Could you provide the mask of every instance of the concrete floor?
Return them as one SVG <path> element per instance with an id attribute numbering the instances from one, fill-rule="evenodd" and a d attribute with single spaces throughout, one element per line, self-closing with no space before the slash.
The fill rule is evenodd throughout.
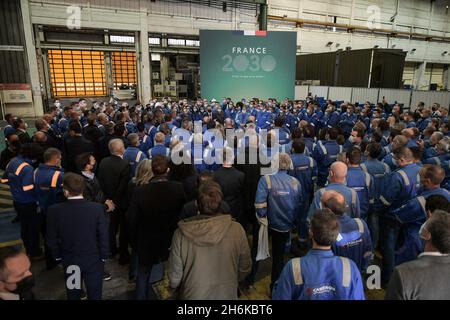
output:
<path id="1" fill-rule="evenodd" d="M 64 273 L 61 267 L 57 267 L 50 271 L 46 269 L 44 260 L 39 262 L 33 262 L 31 269 L 35 277 L 35 285 L 34 292 L 37 299 L 42 300 L 66 300 Z M 103 291 L 103 299 L 108 300 L 123 300 L 134 299 L 135 284 L 128 281 L 128 266 L 121 266 L 116 259 L 107 260 L 105 270 L 111 274 L 112 280 L 104 282 Z M 20 226 L 10 222 L 15 215 L 12 205 L 12 199 L 9 190 L 9 186 L 0 183 L 0 246 L 5 243 L 15 240 L 20 239 Z M 270 297 L 269 287 L 270 283 L 271 261 L 271 257 L 260 263 L 254 286 L 239 298 L 243 300 L 268 300 Z M 166 276 L 163 280 L 153 286 L 155 295 L 152 299 L 160 299 L 164 300 L 169 298 L 168 285 L 168 280 Z M 366 290 L 366 298 L 370 300 L 379 300 L 384 298 L 384 290 Z M 291 254 L 286 254 L 286 261 L 294 256 Z M 251 237 L 249 237 L 249 243 L 251 243 Z"/>
<path id="2" fill-rule="evenodd" d="M 52 270 L 48 271 L 45 267 L 45 262 L 41 261 L 32 264 L 31 270 L 35 276 L 36 282 L 34 290 L 37 299 L 42 300 L 65 300 L 66 298 L 64 283 L 65 285 L 63 270 L 59 266 Z M 104 281 L 103 288 L 103 300 L 131 300 L 135 299 L 135 284 L 128 281 L 128 266 L 123 266 L 119 265 L 117 259 L 107 261 L 105 270 L 111 274 L 112 279 L 108 281 Z M 269 289 L 270 281 L 271 260 L 270 258 L 260 263 L 256 281 L 253 287 L 240 297 L 241 300 L 270 300 L 270 293 Z M 163 280 L 153 285 L 154 295 L 151 299 L 165 300 L 170 298 L 167 275 Z M 369 300 L 380 300 L 384 298 L 384 290 L 366 290 L 366 298 Z M 293 256 L 289 254 L 289 258 Z"/>

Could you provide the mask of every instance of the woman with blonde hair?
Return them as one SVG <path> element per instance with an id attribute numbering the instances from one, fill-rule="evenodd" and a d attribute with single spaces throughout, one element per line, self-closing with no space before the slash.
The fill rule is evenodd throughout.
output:
<path id="1" fill-rule="evenodd" d="M 133 190 L 135 186 L 139 186 L 148 183 L 153 176 L 153 174 L 151 166 L 152 161 L 148 159 L 146 159 L 138 163 L 135 174 L 130 183 L 129 187 L 131 187 L 131 184 L 135 184 L 132 186 Z"/>
<path id="2" fill-rule="evenodd" d="M 131 179 L 128 185 L 127 194 L 128 208 L 130 203 L 132 196 L 136 187 L 147 184 L 152 179 L 153 175 L 151 164 L 152 164 L 152 160 L 146 159 L 140 162 L 139 162 L 136 168 L 135 176 Z M 137 274 L 138 263 L 135 244 L 130 242 L 132 249 L 131 260 L 129 268 L 129 282 L 135 282 Z M 126 218 L 128 221 L 128 212 Z"/>

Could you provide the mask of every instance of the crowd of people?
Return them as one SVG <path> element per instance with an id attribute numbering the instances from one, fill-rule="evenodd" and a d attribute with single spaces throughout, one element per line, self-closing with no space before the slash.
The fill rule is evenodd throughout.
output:
<path id="1" fill-rule="evenodd" d="M 136 299 L 150 298 L 152 285 L 167 274 L 173 298 L 185 299 L 236 299 L 254 285 L 260 260 L 272 257 L 270 290 L 272 299 L 365 299 L 367 268 L 375 263 L 381 266 L 381 286 L 386 289 L 386 299 L 450 299 L 450 127 L 447 108 L 435 104 L 426 107 L 422 102 L 412 111 L 404 110 L 402 105 L 382 103 L 340 103 L 309 96 L 302 101 L 245 99 L 235 103 L 229 97 L 219 101 L 202 99 L 173 101 L 169 98 L 151 100 L 147 105 L 96 101 L 82 98 L 64 107 L 57 99 L 45 115 L 34 122 L 36 130 L 30 137 L 25 120 L 10 114 L 6 115 L 7 124 L 4 130 L 6 145 L 0 156 L 0 167 L 4 172 L 1 182 L 9 184 L 26 254 L 13 248 L 0 249 L 0 299 L 27 299 L 33 282 L 29 264 L 44 259 L 49 270 L 61 264 L 68 279 L 75 267 L 80 268 L 87 299 L 101 299 L 103 282 L 112 278 L 104 268 L 106 259 L 117 259 L 119 264 L 129 266 L 129 280 L 136 283 Z M 80 286 L 67 287 L 67 299 L 80 299 L 84 291 Z"/>

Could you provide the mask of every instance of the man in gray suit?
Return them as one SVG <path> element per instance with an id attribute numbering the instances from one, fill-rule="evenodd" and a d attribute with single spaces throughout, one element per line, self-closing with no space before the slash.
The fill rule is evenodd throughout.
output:
<path id="1" fill-rule="evenodd" d="M 390 281 L 385 297 L 386 300 L 450 300 L 450 294 L 450 213 L 437 209 L 426 223 L 421 233 L 421 237 L 425 240 L 424 252 L 415 260 L 400 265 L 396 267 Z"/>

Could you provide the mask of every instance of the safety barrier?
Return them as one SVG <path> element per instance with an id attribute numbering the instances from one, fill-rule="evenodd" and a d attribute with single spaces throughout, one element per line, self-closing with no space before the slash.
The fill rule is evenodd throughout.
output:
<path id="1" fill-rule="evenodd" d="M 314 96 L 320 97 L 326 100 L 329 99 L 335 101 L 343 101 L 355 103 L 363 103 L 366 101 L 373 103 L 381 102 L 384 96 L 389 104 L 397 103 L 403 104 L 406 109 L 415 110 L 419 102 L 423 101 L 426 106 L 430 106 L 434 103 L 438 103 L 442 106 L 446 107 L 450 107 L 450 91 L 423 91 L 399 89 L 373 88 L 333 87 L 325 86 L 303 85 L 295 85 L 295 100 L 304 100 L 310 92 Z"/>

